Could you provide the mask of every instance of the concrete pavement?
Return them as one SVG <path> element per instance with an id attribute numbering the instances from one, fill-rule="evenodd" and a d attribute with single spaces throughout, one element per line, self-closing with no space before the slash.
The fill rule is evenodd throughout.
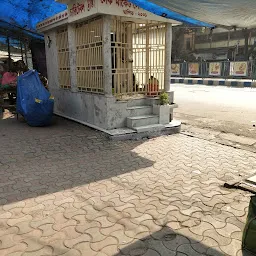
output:
<path id="1" fill-rule="evenodd" d="M 78 124 L 58 118 L 53 126 L 42 128 L 32 128 L 11 118 L 0 121 L 0 255 L 19 256 L 55 255 L 86 256 L 158 256 L 229 255 L 233 256 L 250 255 L 241 250 L 241 239 L 251 194 L 238 190 L 228 190 L 222 187 L 225 181 L 235 179 L 241 175 L 253 174 L 256 167 L 256 155 L 251 152 L 240 150 L 180 134 L 141 141 L 124 141 L 115 142 L 107 140 L 104 135 Z"/>

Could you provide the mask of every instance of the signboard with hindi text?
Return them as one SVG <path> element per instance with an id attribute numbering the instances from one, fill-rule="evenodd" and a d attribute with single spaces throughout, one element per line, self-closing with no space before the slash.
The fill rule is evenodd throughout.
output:
<path id="1" fill-rule="evenodd" d="M 124 17 L 140 19 L 148 20 L 153 21 L 166 22 L 174 24 L 182 24 L 176 21 L 159 16 L 145 10 L 130 2 L 126 0 L 73 0 L 68 3 L 69 17 L 69 21 L 72 22 L 76 20 L 88 17 L 95 14 L 106 14 Z"/>

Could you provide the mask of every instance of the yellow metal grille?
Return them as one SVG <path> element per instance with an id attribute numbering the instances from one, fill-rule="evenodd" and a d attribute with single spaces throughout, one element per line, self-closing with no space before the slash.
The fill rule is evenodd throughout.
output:
<path id="1" fill-rule="evenodd" d="M 158 23 L 151 24 L 147 23 L 142 24 L 134 24 L 135 27 L 133 35 L 133 71 L 135 76 L 136 86 L 141 91 L 153 96 L 159 93 L 164 87 L 164 77 L 165 55 L 165 25 Z"/>
<path id="2" fill-rule="evenodd" d="M 166 29 L 164 25 L 160 24 L 155 24 L 151 26 L 149 26 L 149 57 L 150 55 L 149 62 L 149 76 L 152 77 L 156 78 L 159 82 L 159 91 L 164 89 L 164 79 L 165 57 L 165 31 Z"/>
<path id="3" fill-rule="evenodd" d="M 58 53 L 58 58 L 59 78 L 59 86 L 64 89 L 68 89 L 71 87 L 70 82 L 70 73 L 69 54 L 68 34 L 67 28 L 57 31 L 57 36 L 56 41 Z"/>
<path id="4" fill-rule="evenodd" d="M 147 84 L 149 80 L 149 66 L 148 59 L 149 47 L 149 43 L 147 35 L 147 31 L 146 26 L 148 25 L 144 23 L 142 24 L 134 24 L 133 27 L 134 27 L 133 34 L 133 71 L 135 78 L 135 80 L 136 90 L 146 94 L 147 91 Z"/>
<path id="5" fill-rule="evenodd" d="M 76 57 L 77 67 L 77 86 L 80 91 L 83 91 L 99 93 L 103 93 L 104 89 L 103 80 L 103 64 L 102 39 L 103 25 L 102 18 L 99 18 L 77 24 L 76 29 L 76 49 L 77 53 Z"/>
<path id="6" fill-rule="evenodd" d="M 114 94 L 120 95 L 121 94 L 129 94 L 134 92 L 133 85 L 132 61 L 132 23 L 122 22 L 121 18 L 117 18 L 113 20 L 112 28 L 111 41 L 112 63 L 112 86 L 114 90 Z"/>
<path id="7" fill-rule="evenodd" d="M 160 23 L 135 23 L 124 21 L 120 18 L 116 18 L 113 20 L 112 31 L 112 42 L 111 46 L 112 50 L 112 77 L 113 79 L 112 84 L 114 95 L 135 94 L 147 94 L 153 96 L 158 94 L 164 87 L 164 76 L 165 54 L 165 26 Z"/>

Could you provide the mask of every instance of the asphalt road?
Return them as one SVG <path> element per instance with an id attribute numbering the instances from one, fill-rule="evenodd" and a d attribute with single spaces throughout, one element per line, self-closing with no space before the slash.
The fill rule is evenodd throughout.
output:
<path id="1" fill-rule="evenodd" d="M 229 132 L 245 136 L 256 137 L 256 128 L 253 126 L 256 125 L 256 88 L 232 88 L 217 86 L 219 87 L 212 86 L 196 85 L 174 84 L 172 86 L 175 93 L 175 102 L 178 103 L 179 107 L 175 112 L 175 117 L 182 120 L 185 123 L 192 124 L 201 127 L 210 128 L 226 132 Z"/>

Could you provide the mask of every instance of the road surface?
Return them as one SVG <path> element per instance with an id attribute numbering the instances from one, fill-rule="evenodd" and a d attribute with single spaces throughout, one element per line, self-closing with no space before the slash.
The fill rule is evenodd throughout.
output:
<path id="1" fill-rule="evenodd" d="M 245 136 L 256 137 L 256 128 L 254 127 L 256 124 L 256 88 L 231 88 L 218 86 L 218 87 L 211 86 L 197 85 L 173 84 L 172 88 L 175 92 L 175 102 L 178 103 L 179 107 L 175 112 L 175 118 L 180 119 L 185 123 L 192 124 L 200 127 L 213 129 Z"/>

